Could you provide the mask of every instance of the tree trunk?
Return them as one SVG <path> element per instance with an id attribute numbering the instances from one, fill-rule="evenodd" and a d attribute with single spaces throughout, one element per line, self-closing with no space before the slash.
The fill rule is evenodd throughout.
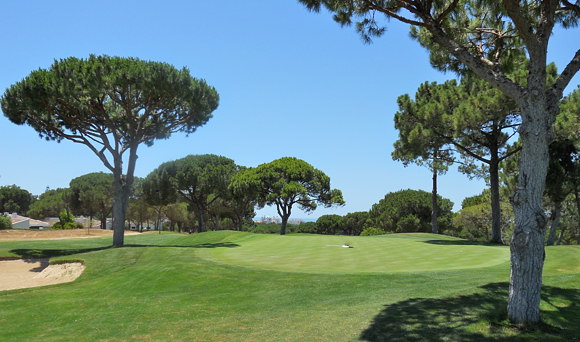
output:
<path id="1" fill-rule="evenodd" d="M 552 215 L 552 221 L 549 234 L 548 239 L 546 244 L 550 246 L 554 245 L 555 240 L 556 236 L 556 233 L 561 216 L 562 204 L 562 202 L 556 202 L 554 207 L 554 211 Z"/>
<path id="2" fill-rule="evenodd" d="M 127 185 L 121 170 L 115 170 L 114 177 L 114 196 L 115 196 L 113 204 L 113 247 L 122 247 L 124 244 L 124 238 L 125 220 L 130 189 Z"/>
<path id="3" fill-rule="evenodd" d="M 197 210 L 196 216 L 198 217 L 198 225 L 199 223 L 198 231 L 199 233 L 207 231 L 206 230 L 206 222 L 205 215 L 204 211 L 202 207 L 198 207 Z"/>
<path id="4" fill-rule="evenodd" d="M 577 244 L 580 245 L 580 195 L 578 189 L 578 185 L 576 181 L 573 183 L 574 188 L 575 202 L 578 216 L 577 219 L 578 226 L 576 230 L 576 232 Z"/>
<path id="5" fill-rule="evenodd" d="M 548 147 L 551 136 L 551 128 L 552 122 L 548 105 L 544 93 L 544 82 L 535 82 L 539 85 L 534 89 L 529 86 L 527 97 L 521 100 L 522 110 L 522 124 L 520 128 L 520 134 L 522 145 L 520 165 L 517 189 L 512 198 L 515 215 L 515 229 L 511 239 L 510 249 L 511 253 L 511 266 L 508 308 L 508 317 L 511 322 L 518 324 L 532 324 L 540 321 L 540 312 L 539 308 L 542 279 L 542 272 L 545 256 L 544 246 L 546 223 L 547 219 L 542 208 L 542 198 L 544 191 L 549 158 Z M 534 81 L 529 78 L 528 85 Z"/>
<path id="6" fill-rule="evenodd" d="M 491 232 L 492 232 L 491 241 L 493 243 L 501 244 L 503 243 L 501 235 L 501 209 L 500 202 L 499 179 L 499 161 L 498 150 L 495 146 L 490 149 L 490 155 L 491 155 L 489 167 L 490 167 L 490 180 L 491 202 L 492 223 Z"/>
<path id="7" fill-rule="evenodd" d="M 288 204 L 288 200 L 284 202 L 278 202 L 276 203 L 277 207 L 277 211 L 282 220 L 281 225 L 280 235 L 285 235 L 286 233 L 286 228 L 288 220 L 291 215 L 291 208 L 292 206 Z"/>
<path id="8" fill-rule="evenodd" d="M 131 146 L 128 162 L 128 166 L 126 176 L 123 175 L 123 166 L 122 155 L 114 155 L 114 168 L 113 172 L 114 180 L 113 188 L 114 190 L 113 213 L 113 247 L 122 247 L 124 244 L 124 238 L 125 222 L 128 206 L 129 197 L 131 192 L 131 187 L 133 183 L 135 166 L 137 158 L 137 145 Z"/>
<path id="9" fill-rule="evenodd" d="M 432 197 L 431 195 L 432 203 L 431 226 L 433 235 L 434 234 L 439 234 L 438 215 L 439 209 L 437 201 L 437 172 L 438 170 L 434 167 L 433 166 L 432 187 Z"/>
<path id="10" fill-rule="evenodd" d="M 289 214 L 287 217 L 286 215 L 281 217 L 281 226 L 280 235 L 285 235 L 286 233 L 286 228 L 289 217 Z"/>

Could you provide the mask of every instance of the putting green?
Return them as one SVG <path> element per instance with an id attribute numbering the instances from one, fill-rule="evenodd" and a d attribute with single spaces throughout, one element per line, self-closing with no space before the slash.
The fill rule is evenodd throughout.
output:
<path id="1" fill-rule="evenodd" d="M 238 265 L 264 269 L 291 272 L 316 273 L 411 273 L 486 267 L 509 262 L 509 248 L 504 246 L 489 246 L 470 243 L 464 240 L 428 234 L 394 234 L 389 236 L 355 237 L 311 235 L 253 235 L 243 241 L 239 241 L 239 247 L 231 248 L 216 248 L 203 252 L 205 256 L 217 261 Z M 353 248 L 342 248 L 343 243 L 349 243 Z"/>

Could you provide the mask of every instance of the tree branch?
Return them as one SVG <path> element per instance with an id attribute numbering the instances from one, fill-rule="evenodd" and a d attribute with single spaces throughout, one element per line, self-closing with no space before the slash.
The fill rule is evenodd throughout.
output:
<path id="1" fill-rule="evenodd" d="M 508 78 L 501 72 L 494 69 L 494 65 L 490 63 L 483 58 L 474 56 L 465 48 L 452 39 L 444 32 L 440 26 L 433 22 L 426 27 L 432 35 L 433 40 L 448 51 L 460 61 L 468 66 L 478 76 L 498 88 L 513 99 L 517 101 L 521 99 L 524 92 L 523 88 Z"/>
<path id="2" fill-rule="evenodd" d="M 525 44 L 528 48 L 528 51 L 534 47 L 538 45 L 538 41 L 533 33 L 533 28 L 531 24 L 528 20 L 523 14 L 518 0 L 503 0 L 502 2 L 504 7 L 506 10 L 508 15 L 512 20 Z"/>
<path id="3" fill-rule="evenodd" d="M 459 1 L 460 0 L 454 0 L 444 11 L 435 18 L 435 21 L 439 24 L 440 24 L 442 20 L 446 17 L 454 10 L 457 5 Z"/>
<path id="4" fill-rule="evenodd" d="M 580 69 L 580 49 L 576 51 L 574 56 L 562 72 L 550 90 L 559 100 L 564 89 L 566 88 L 571 80 Z"/>
<path id="5" fill-rule="evenodd" d="M 500 162 L 508 158 L 517 153 L 521 150 L 521 146 L 520 146 L 515 149 L 507 153 L 498 159 L 499 163 Z"/>
<path id="6" fill-rule="evenodd" d="M 420 26 L 425 26 L 424 22 L 421 22 L 407 18 L 398 14 L 390 8 L 386 8 L 378 4 L 377 5 L 374 1 L 367 5 L 369 9 L 382 13 L 390 17 L 392 17 L 400 21 L 411 25 Z M 407 2 L 402 2 L 402 6 L 411 12 L 417 14 L 416 12 L 407 5 L 406 6 Z"/>

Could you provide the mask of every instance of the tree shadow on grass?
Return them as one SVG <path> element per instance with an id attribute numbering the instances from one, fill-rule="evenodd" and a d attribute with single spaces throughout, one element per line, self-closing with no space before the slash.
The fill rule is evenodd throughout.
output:
<path id="1" fill-rule="evenodd" d="M 54 257 L 71 255 L 103 250 L 113 248 L 112 246 L 104 246 L 104 247 L 70 249 L 16 249 L 10 250 L 10 252 L 16 254 L 22 259 L 42 259 Z M 124 247 L 161 247 L 184 248 L 214 248 L 221 247 L 232 248 L 241 246 L 230 242 L 222 242 L 220 243 L 205 243 L 194 245 L 161 245 L 149 244 L 125 244 Z"/>
<path id="2" fill-rule="evenodd" d="M 24 259 L 41 259 L 54 257 L 61 256 L 65 256 L 74 254 L 78 254 L 107 249 L 112 248 L 110 245 L 105 247 L 88 248 L 68 249 L 14 249 L 9 251 L 15 254 Z"/>
<path id="3" fill-rule="evenodd" d="M 167 245 L 159 244 L 161 245 L 149 244 L 125 244 L 124 247 L 161 247 L 184 248 L 216 248 L 220 247 L 231 248 L 240 247 L 240 245 L 235 243 L 227 242 L 222 242 L 218 243 L 206 243 L 191 245 Z"/>
<path id="4" fill-rule="evenodd" d="M 501 246 L 501 244 L 496 244 L 488 242 L 481 241 L 465 240 L 427 240 L 423 242 L 425 243 L 439 245 L 460 245 L 458 246 L 464 245 L 468 246 L 466 245 L 472 246 L 470 245 L 485 246 Z"/>
<path id="5" fill-rule="evenodd" d="M 580 299 L 580 291 L 575 289 L 565 289 L 546 286 L 542 287 L 542 299 L 553 307 L 549 311 L 542 311 L 543 322 L 532 328 L 518 328 L 508 323 L 506 306 L 508 293 L 508 283 L 492 283 L 481 287 L 485 291 L 469 295 L 454 297 L 432 299 L 424 298 L 415 298 L 388 305 L 376 316 L 371 325 L 359 335 L 361 340 L 377 342 L 382 341 L 560 341 L 569 340 L 580 335 L 580 325 L 578 321 L 580 317 L 579 307 L 575 305 Z M 553 326 L 566 327 L 566 330 Z"/>

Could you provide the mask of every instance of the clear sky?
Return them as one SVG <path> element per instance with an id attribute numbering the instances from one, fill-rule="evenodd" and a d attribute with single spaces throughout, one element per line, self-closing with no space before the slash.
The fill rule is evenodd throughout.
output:
<path id="1" fill-rule="evenodd" d="M 203 78 L 220 93 L 220 105 L 209 122 L 189 137 L 177 134 L 150 147 L 140 146 L 136 176 L 144 177 L 161 163 L 194 154 L 214 153 L 231 158 L 239 165 L 254 166 L 285 156 L 302 158 L 331 177 L 332 187 L 341 189 L 347 204 L 343 207 L 327 209 L 321 207 L 310 216 L 295 210 L 293 217 L 315 218 L 324 214 L 366 211 L 387 193 L 408 188 L 430 191 L 431 177 L 427 169 L 413 166 L 405 168 L 390 157 L 397 134 L 393 126 L 393 115 L 397 110 L 396 97 L 406 93 L 413 94 L 423 81 L 442 81 L 453 78 L 454 74 L 444 74 L 429 67 L 427 52 L 408 37 L 408 26 L 392 20 L 385 35 L 369 45 L 364 44 L 353 28 L 341 28 L 328 13 L 312 14 L 295 0 L 151 1 L 56 1 L 0 1 L 2 47 L 0 58 L 0 91 L 4 90 L 36 69 L 49 67 L 55 59 L 103 54 L 166 62 L 178 67 L 188 67 L 194 77 Z M 2 115 L 0 119 L 0 185 L 15 184 L 37 195 L 49 188 L 67 187 L 71 179 L 91 172 L 107 171 L 98 159 L 87 147 L 66 141 L 59 143 L 41 140 L 31 127 L 14 125 Z M 464 175 L 452 170 L 440 178 L 439 193 L 452 200 L 457 210 L 463 198 L 480 193 L 485 186 L 482 180 L 470 180 Z M 574 54 L 580 40 L 579 30 L 557 31 L 552 40 L 549 57 L 561 70 Z M 257 217 L 276 215 L 275 207 L 258 211 Z M 580 81 L 577 75 L 568 90 L 575 88 Z"/>

